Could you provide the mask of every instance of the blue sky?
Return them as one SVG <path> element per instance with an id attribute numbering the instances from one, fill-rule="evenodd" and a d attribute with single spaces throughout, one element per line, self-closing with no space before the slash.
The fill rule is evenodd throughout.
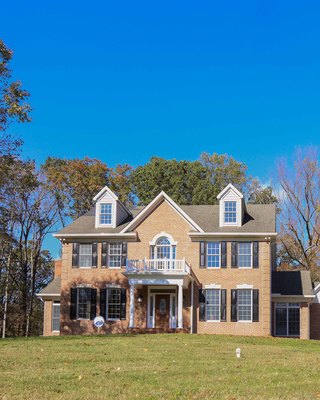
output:
<path id="1" fill-rule="evenodd" d="M 135 166 L 145 163 L 152 156 L 196 160 L 202 151 L 230 154 L 249 165 L 249 173 L 267 182 L 277 158 L 292 154 L 294 147 L 319 144 L 320 115 L 319 111 L 320 89 L 320 26 L 319 21 L 320 3 L 316 1 L 183 1 L 63 1 L 47 2 L 31 1 L 5 1 L 1 7 L 2 12 L 0 36 L 16 52 L 12 66 L 15 75 L 32 94 L 33 122 L 27 126 L 13 127 L 14 131 L 22 135 L 25 142 L 24 155 L 42 162 L 50 155 L 69 158 L 89 156 L 101 159 L 111 167 L 119 163 L 128 163 Z"/>

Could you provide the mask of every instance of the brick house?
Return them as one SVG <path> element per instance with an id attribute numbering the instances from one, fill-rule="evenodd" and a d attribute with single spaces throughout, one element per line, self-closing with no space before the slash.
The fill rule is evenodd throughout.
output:
<path id="1" fill-rule="evenodd" d="M 127 209 L 107 186 L 94 197 L 95 207 L 53 236 L 62 242 L 62 260 L 57 263 L 55 278 L 38 296 L 44 301 L 44 335 L 92 334 L 98 332 L 92 321 L 99 314 L 106 321 L 98 333 L 143 332 L 175 332 L 267 336 L 271 335 L 310 338 L 310 306 L 315 297 L 308 272 L 276 272 L 276 211 L 273 205 L 246 204 L 243 196 L 231 183 L 217 196 L 219 205 L 201 205 L 179 206 L 163 191 L 146 206 Z M 317 336 L 319 329 L 312 330 L 313 337 Z"/>

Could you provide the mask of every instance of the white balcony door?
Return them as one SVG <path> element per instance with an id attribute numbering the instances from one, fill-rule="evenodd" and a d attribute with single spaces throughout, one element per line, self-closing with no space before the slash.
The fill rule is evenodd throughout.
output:
<path id="1" fill-rule="evenodd" d="M 159 269 L 169 269 L 174 268 L 174 263 L 173 261 L 172 263 L 173 265 L 170 265 L 171 260 L 174 260 L 176 257 L 176 246 L 171 243 L 168 237 L 163 236 L 163 237 L 158 238 L 154 246 L 151 246 L 151 259 L 160 260 L 164 260 L 157 263 L 158 270 Z"/>

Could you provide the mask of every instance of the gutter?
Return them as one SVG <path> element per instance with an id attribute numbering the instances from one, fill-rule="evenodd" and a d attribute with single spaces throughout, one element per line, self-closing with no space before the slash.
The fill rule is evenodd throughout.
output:
<path id="1" fill-rule="evenodd" d="M 202 232 L 189 232 L 189 236 L 192 238 L 203 239 L 201 238 L 216 237 L 247 237 L 264 237 L 265 240 L 270 240 L 271 237 L 276 237 L 278 233 L 274 232 L 263 232 L 259 233 L 255 232 Z"/>
<path id="2" fill-rule="evenodd" d="M 107 238 L 128 239 L 132 239 L 132 241 L 138 240 L 137 239 L 137 234 L 134 232 L 130 233 L 92 233 L 88 234 L 84 233 L 80 234 L 76 233 L 65 233 L 67 234 L 59 233 L 53 234 L 54 237 L 59 239 L 76 238 Z"/>

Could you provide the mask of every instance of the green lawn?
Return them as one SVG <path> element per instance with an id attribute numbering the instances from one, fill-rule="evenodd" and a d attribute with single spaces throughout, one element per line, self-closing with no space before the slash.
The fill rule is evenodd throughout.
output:
<path id="1" fill-rule="evenodd" d="M 0 340 L 0 399 L 51 399 L 202 399 L 320 399 L 320 342 L 270 338 L 253 338 L 205 335 L 162 334 L 158 335 L 69 337 L 17 339 Z M 237 360 L 235 351 L 238 346 L 242 349 L 242 357 Z"/>

